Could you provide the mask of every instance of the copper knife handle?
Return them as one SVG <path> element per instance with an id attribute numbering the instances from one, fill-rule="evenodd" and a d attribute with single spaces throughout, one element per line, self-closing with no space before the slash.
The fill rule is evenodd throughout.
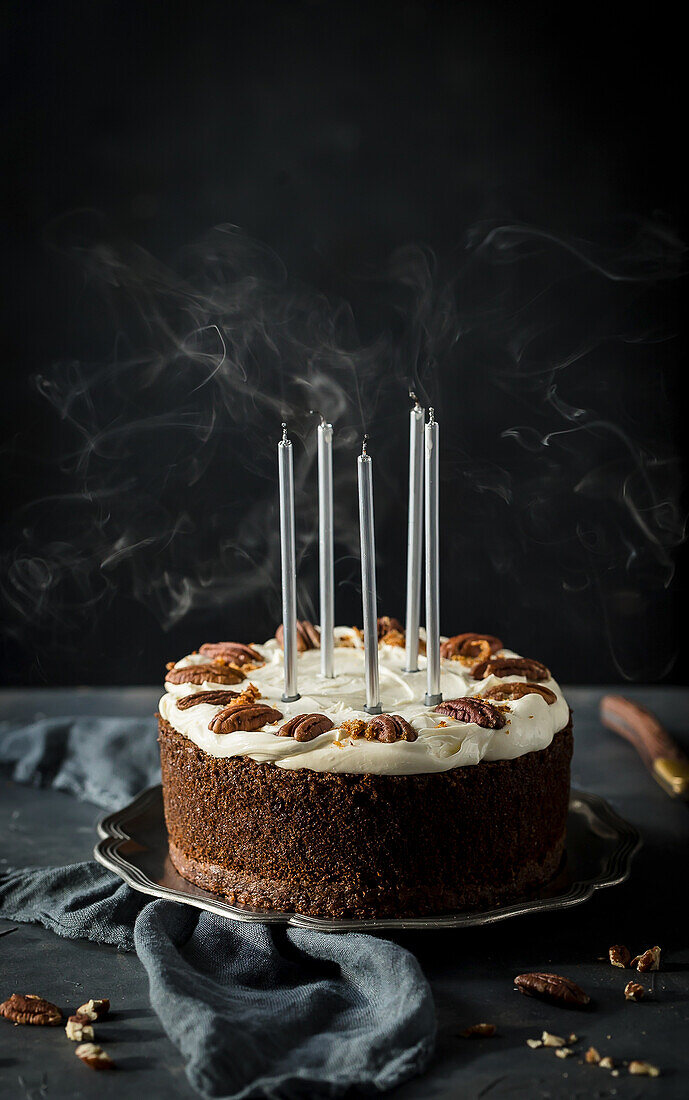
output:
<path id="1" fill-rule="evenodd" d="M 679 747 L 652 712 L 643 706 L 618 695 L 605 695 L 600 702 L 600 717 L 604 725 L 626 739 L 632 744 L 655 779 L 673 797 L 689 797 L 689 759 Z"/>

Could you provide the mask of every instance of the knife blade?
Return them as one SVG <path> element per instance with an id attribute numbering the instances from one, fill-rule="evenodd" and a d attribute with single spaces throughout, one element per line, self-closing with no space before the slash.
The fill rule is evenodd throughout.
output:
<path id="1" fill-rule="evenodd" d="M 600 704 L 600 718 L 604 725 L 630 742 L 635 748 L 652 776 L 671 797 L 689 800 L 689 759 L 649 709 L 622 696 L 609 694 L 603 697 Z"/>

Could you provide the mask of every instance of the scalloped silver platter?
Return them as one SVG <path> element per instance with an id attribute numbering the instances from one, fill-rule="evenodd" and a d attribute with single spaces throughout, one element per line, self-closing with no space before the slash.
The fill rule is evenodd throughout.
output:
<path id="1" fill-rule="evenodd" d="M 329 931 L 448 929 L 484 925 L 531 913 L 565 909 L 585 902 L 599 889 L 620 884 L 629 876 L 632 858 L 642 844 L 638 831 L 623 819 L 601 797 L 572 789 L 570 797 L 566 859 L 558 876 L 537 896 L 509 905 L 481 912 L 450 912 L 432 917 L 375 919 L 318 919 L 295 913 L 233 906 L 221 898 L 186 881 L 176 872 L 169 859 L 162 801 L 162 788 L 158 785 L 143 792 L 130 805 L 103 818 L 98 826 L 100 839 L 94 849 L 95 858 L 136 890 L 149 895 L 188 904 L 238 921 L 287 924 Z"/>

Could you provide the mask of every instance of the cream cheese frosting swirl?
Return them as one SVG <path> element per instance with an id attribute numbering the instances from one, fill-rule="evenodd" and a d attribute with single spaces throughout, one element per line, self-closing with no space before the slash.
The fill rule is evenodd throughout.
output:
<path id="1" fill-rule="evenodd" d="M 364 654 L 358 634 L 347 627 L 336 628 L 336 641 L 350 643 L 337 645 L 334 654 L 335 678 L 326 680 L 320 673 L 320 650 L 310 650 L 298 656 L 298 685 L 301 696 L 295 703 L 282 703 L 283 655 L 274 638 L 262 645 L 252 643 L 266 664 L 248 673 L 245 683 L 253 682 L 261 692 L 261 701 L 281 711 L 285 719 L 256 732 L 211 733 L 207 725 L 221 707 L 205 703 L 181 710 L 177 706 L 178 697 L 223 686 L 208 681 L 201 685 L 169 683 L 158 707 L 162 719 L 208 754 L 218 758 L 242 756 L 290 770 L 305 768 L 319 772 L 397 774 L 435 773 L 489 761 L 511 759 L 546 747 L 569 720 L 569 708 L 555 679 L 542 682 L 557 698 L 549 705 L 541 695 L 530 694 L 500 704 L 507 722 L 502 729 L 488 729 L 438 714 L 424 705 L 425 681 L 425 658 L 419 657 L 420 672 L 404 672 L 405 649 L 381 643 L 379 650 L 381 700 L 383 712 L 402 715 L 417 731 L 419 737 L 414 742 L 400 741 L 389 744 L 348 737 L 342 726 L 353 719 L 369 720 L 365 710 Z M 474 681 L 469 667 L 455 660 L 441 660 L 441 689 L 444 699 L 481 695 L 493 685 L 525 681 L 520 675 Z M 335 728 L 307 742 L 296 742 L 293 738 L 275 736 L 283 720 L 309 711 L 327 714 Z M 176 668 L 208 663 L 208 658 L 194 653 L 177 662 Z M 502 656 L 518 656 L 510 650 L 500 650 Z"/>

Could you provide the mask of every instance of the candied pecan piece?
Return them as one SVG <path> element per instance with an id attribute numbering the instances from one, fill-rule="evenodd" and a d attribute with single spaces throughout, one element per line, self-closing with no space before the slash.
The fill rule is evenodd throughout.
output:
<path id="1" fill-rule="evenodd" d="M 30 994 L 21 995 L 15 993 L 0 1005 L 0 1014 L 15 1024 L 26 1024 L 42 1026 L 54 1026 L 59 1024 L 63 1018 L 59 1008 L 38 995 Z"/>
<path id="2" fill-rule="evenodd" d="M 545 972 L 532 972 L 516 976 L 513 982 L 518 990 L 525 994 L 542 998 L 553 1003 L 559 1003 L 574 1007 L 582 1007 L 589 1004 L 590 998 L 578 985 L 569 979 L 559 975 Z"/>
<path id="3" fill-rule="evenodd" d="M 340 727 L 340 737 L 359 738 L 365 735 L 367 723 L 363 720 L 359 719 L 351 719 L 342 723 Z"/>
<path id="4" fill-rule="evenodd" d="M 416 740 L 418 736 L 417 731 L 405 719 L 398 715 L 383 714 L 373 717 L 367 724 L 364 735 L 367 740 L 374 740 L 384 743 L 391 743 L 401 740 L 412 742 Z"/>
<path id="5" fill-rule="evenodd" d="M 308 620 L 298 621 L 296 625 L 297 643 L 297 649 L 299 653 L 305 652 L 309 650 L 320 648 L 320 633 L 318 628 Z M 280 624 L 276 632 L 275 636 L 280 647 L 284 649 L 284 625 Z"/>
<path id="6" fill-rule="evenodd" d="M 478 663 L 472 670 L 472 674 L 475 679 L 484 679 L 492 674 L 498 677 L 515 676 L 523 676 L 530 681 L 540 681 L 550 679 L 550 673 L 546 666 L 534 659 L 521 657 L 510 658 L 504 657 L 492 657 Z"/>
<path id="7" fill-rule="evenodd" d="M 400 622 L 395 618 L 388 616 L 382 616 L 377 618 L 377 631 L 379 641 L 383 639 L 385 635 L 391 632 L 404 636 L 404 628 Z"/>
<path id="8" fill-rule="evenodd" d="M 484 659 L 503 648 L 503 644 L 500 639 L 493 635 L 471 632 L 454 635 L 440 644 L 440 656 L 444 658 L 463 657 Z M 487 652 L 485 646 L 478 643 L 487 643 Z"/>
<path id="9" fill-rule="evenodd" d="M 239 697 L 242 693 L 226 689 L 219 689 L 215 690 L 209 690 L 178 697 L 177 708 L 183 710 L 188 709 L 199 704 L 226 705 Z"/>
<path id="10" fill-rule="evenodd" d="M 383 635 L 379 640 L 380 644 L 401 648 L 404 648 L 406 644 L 405 633 L 395 630 L 390 630 Z"/>
<path id="11" fill-rule="evenodd" d="M 506 720 L 503 714 L 492 704 L 476 697 L 461 697 L 456 699 L 446 700 L 434 707 L 434 713 L 446 715 L 462 722 L 473 723 L 483 728 L 490 729 L 500 729 L 505 726 Z"/>
<path id="12" fill-rule="evenodd" d="M 283 719 L 283 714 L 270 706 L 253 702 L 235 701 L 222 709 L 211 720 L 208 725 L 209 730 L 217 734 L 226 734 L 238 731 L 257 731 L 267 724 L 273 724 Z"/>
<path id="13" fill-rule="evenodd" d="M 205 664 L 195 664 L 181 668 L 176 668 L 170 663 L 165 679 L 167 683 L 176 684 L 191 683 L 199 685 L 205 682 L 215 682 L 223 684 L 235 684 L 241 682 L 245 677 L 243 672 L 221 660 L 217 659 L 211 663 Z"/>
<path id="14" fill-rule="evenodd" d="M 334 724 L 326 715 L 319 713 L 305 713 L 291 717 L 278 731 L 278 736 L 286 737 L 290 736 L 300 743 L 310 741 L 321 734 L 332 729 Z"/>
<path id="15" fill-rule="evenodd" d="M 219 642 L 217 643 L 204 643 L 200 648 L 200 653 L 211 658 L 219 657 L 240 668 L 248 664 L 260 666 L 266 663 L 259 653 L 250 646 L 232 642 Z"/>

